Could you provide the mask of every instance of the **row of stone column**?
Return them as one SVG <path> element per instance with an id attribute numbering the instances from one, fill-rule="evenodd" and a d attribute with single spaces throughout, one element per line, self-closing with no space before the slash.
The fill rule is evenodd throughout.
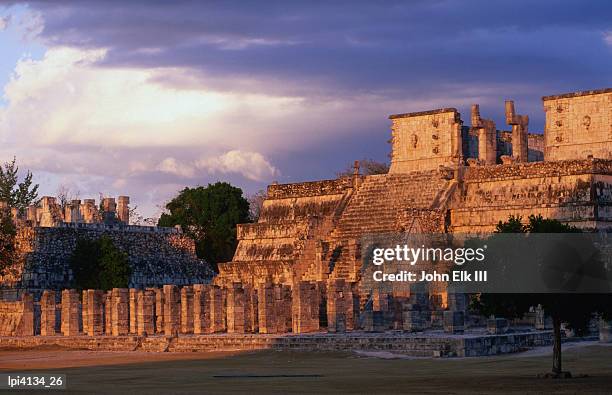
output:
<path id="1" fill-rule="evenodd" d="M 327 327 L 331 333 L 354 329 L 353 298 L 350 285 L 342 280 L 334 280 L 327 285 L 327 291 L 316 283 L 302 282 L 293 287 L 281 284 L 263 283 L 256 287 L 244 286 L 239 282 L 225 288 L 212 285 L 197 284 L 180 288 L 174 285 L 164 285 L 162 289 L 157 288 L 137 289 L 113 289 L 107 292 L 99 290 L 83 290 L 81 296 L 74 288 L 61 291 L 59 332 L 67 337 L 83 333 L 90 336 L 107 335 L 117 336 L 131 334 L 140 335 L 163 334 L 173 336 L 179 334 L 201 334 L 225 332 L 232 333 L 305 333 L 319 330 L 321 302 L 326 291 Z M 40 300 L 41 312 L 41 336 L 56 335 L 56 292 L 45 290 Z"/>

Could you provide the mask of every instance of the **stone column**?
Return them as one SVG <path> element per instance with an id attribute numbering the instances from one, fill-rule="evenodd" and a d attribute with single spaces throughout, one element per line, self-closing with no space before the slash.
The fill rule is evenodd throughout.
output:
<path id="1" fill-rule="evenodd" d="M 599 341 L 605 343 L 612 343 L 612 321 L 606 321 L 602 319 L 600 319 L 599 326 Z"/>
<path id="2" fill-rule="evenodd" d="M 261 283 L 258 290 L 258 315 L 259 333 L 276 333 L 277 326 L 276 324 L 275 305 L 274 288 L 271 282 Z"/>
<path id="3" fill-rule="evenodd" d="M 458 292 L 453 288 L 449 286 L 447 290 L 447 302 L 449 310 L 444 312 L 444 330 L 448 333 L 463 333 L 465 328 L 465 312 L 467 308 L 467 295 L 464 293 Z"/>
<path id="4" fill-rule="evenodd" d="M 190 286 L 183 286 L 180 292 L 181 300 L 181 316 L 180 314 L 181 332 L 183 334 L 189 334 L 193 333 L 194 329 L 194 299 L 193 288 Z"/>
<path id="5" fill-rule="evenodd" d="M 18 336 L 35 336 L 34 325 L 34 303 L 32 295 L 28 293 L 24 293 L 21 298 L 22 306 L 22 316 L 20 324 L 18 328 Z"/>
<path id="6" fill-rule="evenodd" d="M 61 331 L 64 336 L 74 336 L 79 334 L 79 300 L 77 291 L 73 289 L 67 289 L 62 291 L 61 312 Z"/>
<path id="7" fill-rule="evenodd" d="M 129 290 L 124 288 L 112 288 L 111 309 L 111 330 L 113 336 L 127 335 L 129 332 Z"/>
<path id="8" fill-rule="evenodd" d="M 282 310 L 279 315 L 282 319 L 281 326 L 279 329 L 279 333 L 289 333 L 292 329 L 292 291 L 291 286 L 287 285 L 282 285 L 282 294 L 281 301 L 280 305 Z"/>
<path id="9" fill-rule="evenodd" d="M 138 290 L 131 288 L 129 291 L 129 334 L 137 334 L 137 322 L 138 300 Z"/>
<path id="10" fill-rule="evenodd" d="M 151 289 L 147 289 L 143 291 L 141 290 L 137 292 L 137 334 L 140 336 L 145 336 L 155 334 L 155 292 Z"/>
<path id="11" fill-rule="evenodd" d="M 212 330 L 211 326 L 210 301 L 210 286 L 201 284 L 193 284 L 194 298 L 193 308 L 194 312 L 194 334 L 201 334 L 210 333 Z"/>
<path id="12" fill-rule="evenodd" d="M 112 334 L 112 291 L 107 291 L 104 295 L 104 326 L 104 332 L 107 336 Z"/>
<path id="13" fill-rule="evenodd" d="M 344 279 L 329 280 L 327 291 L 327 305 L 328 327 L 328 332 L 342 332 L 354 329 L 353 304 L 352 292 L 349 284 L 347 284 Z"/>
<path id="14" fill-rule="evenodd" d="M 180 295 L 177 286 L 173 285 L 163 285 L 164 295 L 164 332 L 166 336 L 177 336 L 179 331 L 180 323 Z"/>
<path id="15" fill-rule="evenodd" d="M 459 334 L 463 333 L 465 328 L 465 315 L 464 311 L 444 311 L 444 317 L 443 315 L 444 323 L 444 330 L 446 333 Z"/>
<path id="16" fill-rule="evenodd" d="M 94 199 L 84 199 L 81 209 L 82 220 L 86 223 L 93 223 L 97 222 L 98 218 L 98 211 L 96 207 Z"/>
<path id="17" fill-rule="evenodd" d="M 217 285 L 210 287 L 210 312 L 211 328 L 211 332 L 216 333 L 225 331 L 224 308 L 223 292 Z"/>
<path id="18" fill-rule="evenodd" d="M 292 300 L 292 333 L 304 333 L 319 331 L 319 304 L 318 291 L 315 284 L 307 281 L 302 281 L 294 286 Z"/>
<path id="19" fill-rule="evenodd" d="M 82 319 L 82 323 L 83 333 L 87 334 L 89 333 L 88 328 L 88 305 L 89 307 L 87 300 L 88 295 L 87 290 L 83 290 L 82 293 L 82 301 L 81 305 L 82 307 L 81 311 Z"/>
<path id="20" fill-rule="evenodd" d="M 491 120 L 481 118 L 478 104 L 473 104 L 471 110 L 471 114 L 472 128 L 478 131 L 478 148 L 479 160 L 482 164 L 491 165 L 496 164 L 497 156 L 497 136 L 495 123 Z"/>
<path id="21" fill-rule="evenodd" d="M 129 224 L 129 206 L 130 198 L 127 196 L 119 196 L 118 198 L 117 213 L 118 219 L 125 224 Z"/>
<path id="22" fill-rule="evenodd" d="M 253 288 L 249 286 L 244 287 L 245 291 L 245 302 L 246 326 L 246 330 L 251 333 L 258 333 L 258 304 L 257 291 Z"/>
<path id="23" fill-rule="evenodd" d="M 104 331 L 104 312 L 103 308 L 104 292 L 100 290 L 88 290 L 84 292 L 84 299 L 86 302 L 83 307 L 84 315 L 83 313 L 84 321 L 83 327 L 87 329 L 86 333 L 90 336 L 95 336 L 102 335 Z"/>
<path id="24" fill-rule="evenodd" d="M 116 205 L 115 198 L 113 198 L 108 197 L 102 199 L 103 216 L 105 216 L 101 219 L 106 222 L 113 221 L 116 219 Z"/>
<path id="25" fill-rule="evenodd" d="M 155 288 L 154 293 L 155 291 L 155 333 L 164 333 L 164 309 L 165 301 L 163 289 L 159 288 Z"/>
<path id="26" fill-rule="evenodd" d="M 228 288 L 227 297 L 227 333 L 245 333 L 245 295 L 241 283 L 234 283 Z"/>
<path id="27" fill-rule="evenodd" d="M 42 295 L 40 300 L 41 312 L 41 336 L 52 336 L 56 334 L 55 328 L 56 324 L 56 306 L 55 291 L 45 290 Z"/>
<path id="28" fill-rule="evenodd" d="M 543 307 L 539 304 L 535 309 L 535 329 L 540 330 L 546 330 L 545 313 Z"/>
<path id="29" fill-rule="evenodd" d="M 528 126 L 529 120 L 528 116 L 516 114 L 513 100 L 506 100 L 505 105 L 506 123 L 512 126 L 512 153 L 513 159 L 517 162 L 528 162 Z"/>

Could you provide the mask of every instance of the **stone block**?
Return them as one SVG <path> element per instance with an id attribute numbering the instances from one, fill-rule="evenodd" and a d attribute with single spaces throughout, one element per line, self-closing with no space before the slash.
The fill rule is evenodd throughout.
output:
<path id="1" fill-rule="evenodd" d="M 140 289 L 137 293 L 137 334 L 140 336 L 154 335 L 155 331 L 155 290 L 151 289 L 147 289 L 143 291 Z"/>
<path id="2" fill-rule="evenodd" d="M 189 286 L 182 287 L 180 292 L 181 302 L 181 312 L 180 316 L 181 332 L 183 334 L 190 334 L 194 332 L 194 299 L 193 288 Z"/>
<path id="3" fill-rule="evenodd" d="M 40 332 L 41 336 L 51 336 L 56 335 L 56 296 L 55 291 L 45 290 L 42 295 L 40 300 L 41 312 L 41 328 Z"/>
<path id="4" fill-rule="evenodd" d="M 212 333 L 211 318 L 210 286 L 208 285 L 197 284 L 193 285 L 194 295 L 194 334 L 201 334 Z"/>
<path id="5" fill-rule="evenodd" d="M 245 313 L 245 306 L 246 302 L 245 297 L 245 293 L 241 283 L 233 283 L 231 287 L 227 291 L 227 333 L 245 333 L 246 320 Z"/>
<path id="6" fill-rule="evenodd" d="M 176 285 L 164 285 L 163 289 L 164 293 L 164 332 L 166 336 L 174 336 L 178 335 L 180 327 L 180 294 Z"/>
<path id="7" fill-rule="evenodd" d="M 509 323 L 507 319 L 501 318 L 489 318 L 487 321 L 487 330 L 489 334 L 502 334 L 507 332 L 509 328 Z"/>
<path id="8" fill-rule="evenodd" d="M 315 283 L 303 281 L 295 285 L 293 289 L 292 306 L 292 329 L 293 333 L 302 333 L 315 332 L 319 330 L 319 305 L 318 290 Z"/>
<path id="9" fill-rule="evenodd" d="M 610 321 L 600 320 L 599 327 L 599 341 L 605 343 L 612 343 L 612 321 Z"/>
<path id="10" fill-rule="evenodd" d="M 83 307 L 83 317 L 84 321 L 83 328 L 87 330 L 86 334 L 90 336 L 96 336 L 104 334 L 104 292 L 100 290 L 85 290 L 83 293 L 86 303 Z"/>
<path id="11" fill-rule="evenodd" d="M 130 288 L 129 291 L 129 334 L 137 334 L 137 323 L 138 301 L 138 295 L 139 289 Z"/>
<path id="12" fill-rule="evenodd" d="M 465 313 L 462 311 L 444 311 L 444 331 L 447 333 L 456 334 L 460 334 L 464 332 L 465 326 Z"/>
<path id="13" fill-rule="evenodd" d="M 129 332 L 129 290 L 124 288 L 113 288 L 111 292 L 111 332 L 113 336 L 127 335 Z"/>
<path id="14" fill-rule="evenodd" d="M 79 299 L 77 291 L 73 289 L 67 289 L 62 291 L 61 308 L 61 331 L 64 336 L 74 336 L 79 334 Z"/>

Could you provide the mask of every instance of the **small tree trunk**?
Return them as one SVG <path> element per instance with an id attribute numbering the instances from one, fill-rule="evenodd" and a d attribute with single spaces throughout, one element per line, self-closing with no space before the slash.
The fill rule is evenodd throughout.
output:
<path id="1" fill-rule="evenodd" d="M 561 321 L 559 317 L 553 316 L 553 352 L 553 366 L 552 370 L 554 374 L 561 374 L 562 370 L 562 362 L 561 339 Z"/>

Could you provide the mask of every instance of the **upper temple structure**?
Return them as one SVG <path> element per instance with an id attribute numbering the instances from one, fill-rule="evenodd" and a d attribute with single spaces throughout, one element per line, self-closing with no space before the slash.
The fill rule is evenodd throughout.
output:
<path id="1" fill-rule="evenodd" d="M 238 282 L 252 287 L 263 281 L 290 286 L 306 281 L 327 284 L 336 280 L 344 280 L 347 288 L 364 300 L 369 295 L 361 295 L 362 267 L 360 241 L 365 236 L 392 232 L 415 233 L 481 233 L 493 231 L 498 222 L 507 220 L 511 214 L 526 218 L 532 214 L 554 219 L 590 230 L 612 230 L 612 88 L 543 97 L 546 120 L 544 134 L 528 134 L 529 119 L 513 101 L 505 101 L 505 120 L 511 132 L 499 131 L 494 122 L 481 113 L 477 103 L 471 107 L 471 126 L 466 126 L 455 108 L 391 115 L 391 164 L 388 174 L 362 176 L 357 169 L 353 176 L 329 180 L 269 186 L 259 222 L 237 226 L 239 243 L 232 262 L 219 264 L 220 272 L 213 282 L 224 287 Z M 431 290 L 445 302 L 446 290 Z"/>

